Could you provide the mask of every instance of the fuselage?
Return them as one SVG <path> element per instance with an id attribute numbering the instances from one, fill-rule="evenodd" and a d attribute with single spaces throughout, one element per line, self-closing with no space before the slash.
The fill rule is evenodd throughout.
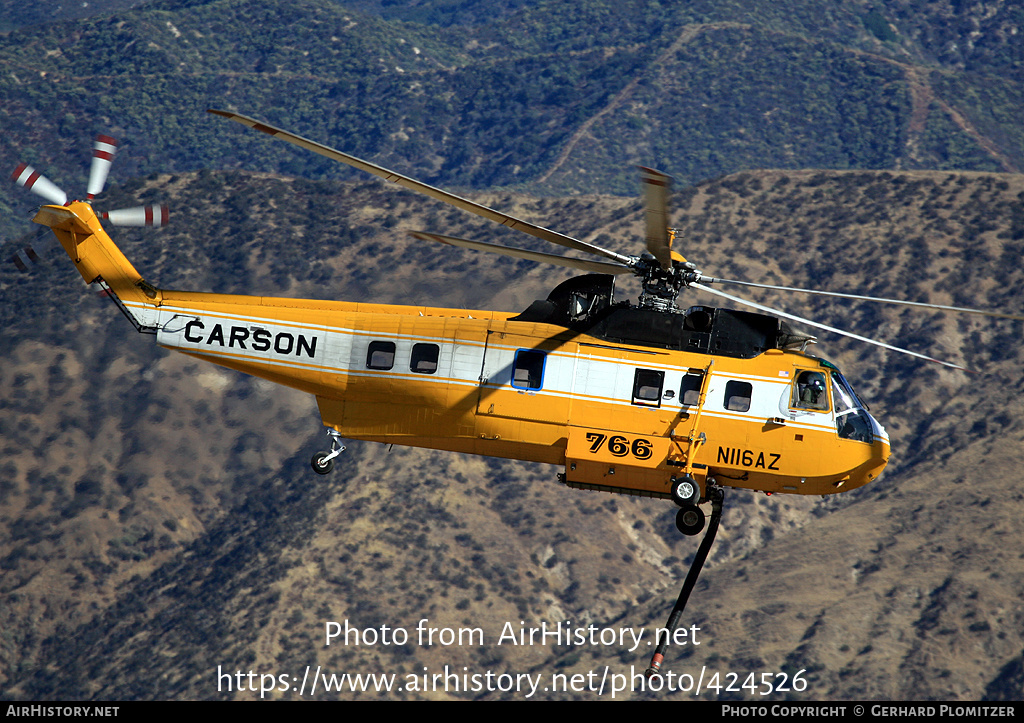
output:
<path id="1" fill-rule="evenodd" d="M 611 285 L 602 274 L 570 279 L 522 314 L 168 291 L 146 283 L 110 238 L 87 203 L 75 202 L 65 206 L 42 206 L 35 221 L 50 226 L 85 280 L 102 284 L 140 332 L 155 334 L 160 345 L 316 395 L 324 425 L 350 438 L 565 465 L 563 481 L 570 486 L 667 498 L 675 477 L 690 476 L 705 489 L 711 479 L 723 485 L 776 493 L 827 494 L 858 487 L 878 477 L 889 458 L 889 439 L 835 366 L 787 347 L 792 340 L 773 318 L 696 306 L 684 314 L 613 304 Z"/>
<path id="2" fill-rule="evenodd" d="M 710 475 L 720 484 L 777 493 L 827 494 L 860 486 L 878 477 L 889 456 L 889 437 L 864 408 L 836 367 L 800 352 L 774 349 L 749 360 L 618 344 L 548 324 L 514 320 L 513 315 L 497 312 L 227 296 L 163 291 L 159 308 L 140 304 L 137 313 L 157 316 L 151 322 L 162 346 L 315 394 L 324 424 L 351 438 L 564 465 L 569 485 L 652 496 L 667 496 L 672 477 L 686 469 L 702 482 Z M 815 402 L 801 400 L 797 384 L 803 373 L 817 374 L 822 388 Z"/>

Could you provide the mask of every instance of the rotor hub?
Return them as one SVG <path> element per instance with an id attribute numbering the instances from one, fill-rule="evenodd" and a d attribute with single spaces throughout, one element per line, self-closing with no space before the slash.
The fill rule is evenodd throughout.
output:
<path id="1" fill-rule="evenodd" d="M 642 291 L 639 301 L 639 307 L 674 312 L 680 312 L 676 300 L 680 292 L 691 284 L 700 281 L 701 273 L 693 263 L 675 261 L 670 268 L 663 267 L 653 255 L 645 252 L 635 262 L 632 268 L 641 281 Z"/>

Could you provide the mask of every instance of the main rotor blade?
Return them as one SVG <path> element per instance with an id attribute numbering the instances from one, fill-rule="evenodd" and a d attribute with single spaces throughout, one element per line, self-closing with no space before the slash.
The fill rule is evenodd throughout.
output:
<path id="1" fill-rule="evenodd" d="M 703 277 L 703 281 L 707 283 L 727 283 L 774 290 L 787 291 L 833 297 L 925 308 L 946 311 L 972 314 L 991 317 L 1019 320 L 1024 320 L 1024 315 L 988 311 L 964 307 L 959 307 L 868 296 L 773 285 L 709 277 Z"/>
<path id="2" fill-rule="evenodd" d="M 924 355 L 836 328 L 787 313 L 780 310 L 743 299 L 717 290 L 699 283 L 693 283 L 692 286 L 707 292 L 753 308 L 786 318 L 803 324 L 822 329 L 894 351 L 963 371 L 974 372 L 963 366 Z"/>
<path id="3" fill-rule="evenodd" d="M 230 119 L 254 129 L 324 156 L 378 176 L 388 181 L 423 194 L 479 216 L 556 244 L 601 256 L 626 265 L 635 263 L 633 258 L 524 221 L 376 165 L 316 142 L 233 112 L 211 109 L 207 112 Z"/>
<path id="4" fill-rule="evenodd" d="M 633 270 L 627 266 L 600 261 L 574 258 L 481 242 L 430 233 L 414 231 L 408 234 L 413 237 L 422 240 L 430 240 L 450 245 L 476 250 L 492 252 L 512 257 L 544 263 L 548 263 L 594 273 L 613 274 L 629 273 Z"/>
<path id="5" fill-rule="evenodd" d="M 669 221 L 668 200 L 672 182 L 672 177 L 651 168 L 641 167 L 645 212 L 647 249 L 659 262 L 664 269 L 672 269 L 671 242 L 668 231 Z"/>

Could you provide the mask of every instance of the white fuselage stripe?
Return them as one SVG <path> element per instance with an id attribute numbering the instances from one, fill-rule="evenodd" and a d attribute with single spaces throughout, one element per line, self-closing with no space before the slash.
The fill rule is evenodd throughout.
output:
<path id="1" fill-rule="evenodd" d="M 482 326 L 477 340 L 404 333 L 381 333 L 368 330 L 282 321 L 237 314 L 214 313 L 177 306 L 160 307 L 161 323 L 157 341 L 167 348 L 204 356 L 212 361 L 232 359 L 240 363 L 305 370 L 357 378 L 387 378 L 424 383 L 522 391 L 543 396 L 629 407 L 646 406 L 633 403 L 634 371 L 641 368 L 664 372 L 663 397 L 657 406 L 675 412 L 697 407 L 683 404 L 678 396 L 682 379 L 693 367 L 653 363 L 654 359 L 631 360 L 595 354 L 595 348 L 581 348 L 578 352 L 562 350 L 546 351 L 542 388 L 526 390 L 511 386 L 511 369 L 516 351 L 524 347 L 495 343 Z M 836 427 L 831 413 L 798 414 L 788 408 L 792 378 L 712 370 L 702 414 L 762 426 L 767 419 L 785 418 L 785 424 L 797 428 L 835 433 Z M 317 333 L 315 353 L 307 357 L 250 349 L 253 340 L 220 335 L 212 339 L 214 325 L 243 325 L 281 336 Z M 418 373 L 396 370 L 402 364 L 408 368 L 412 344 L 431 343 L 440 347 L 436 373 Z M 396 349 L 390 370 L 372 370 L 364 366 L 370 341 L 395 342 Z M 744 412 L 726 410 L 725 387 L 731 381 L 751 384 L 750 408 Z M 198 325 L 187 331 L 185 327 L 193 322 Z M 671 399 L 663 398 L 668 392 L 674 393 Z"/>

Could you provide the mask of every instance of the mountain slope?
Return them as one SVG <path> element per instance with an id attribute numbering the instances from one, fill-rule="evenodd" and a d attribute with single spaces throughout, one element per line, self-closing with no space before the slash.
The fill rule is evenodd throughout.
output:
<path id="1" fill-rule="evenodd" d="M 978 45 L 971 63 L 943 63 L 934 54 L 943 14 L 924 12 L 896 40 L 882 41 L 866 22 L 867 6 L 836 5 L 823 16 L 818 2 L 746 3 L 744 9 L 715 2 L 667 8 L 647 3 L 561 2 L 518 8 L 489 23 L 445 27 L 378 17 L 322 0 L 297 2 L 216 0 L 210 2 L 146 4 L 138 9 L 10 32 L 0 37 L 1 117 L 8 132 L 0 141 L 0 165 L 28 161 L 69 190 L 82 186 L 88 136 L 103 131 L 124 141 L 114 179 L 210 168 L 244 168 L 312 177 L 345 177 L 328 161 L 243 136 L 203 113 L 209 107 L 227 106 L 443 186 L 478 188 L 511 186 L 554 194 L 573 192 L 634 193 L 633 165 L 659 166 L 687 183 L 755 167 L 918 168 L 1012 171 L 1024 165 L 1024 141 L 1016 121 L 1024 104 L 1012 59 L 1018 46 L 1001 3 L 991 20 L 1006 42 Z M 27 204 L 4 200 L 16 217 L 26 213 Z M 894 2 L 888 19 L 912 16 Z"/>
<path id="2" fill-rule="evenodd" d="M 6 697 L 99 699 L 260 697 L 224 687 L 221 670 L 300 675 L 308 664 L 332 672 L 418 674 L 425 668 L 551 675 L 646 667 L 648 647 L 496 644 L 506 623 L 652 628 L 662 625 L 697 543 L 676 533 L 668 503 L 569 490 L 556 483 L 554 467 L 353 443 L 336 473 L 322 480 L 308 471 L 307 457 L 325 445 L 312 399 L 156 350 L 119 318 L 108 301 L 80 293 L 75 272 L 58 262 L 49 274 L 0 274 L 3 344 L 0 584 L 6 601 L 0 687 Z M 827 500 L 728 492 L 722 530 L 683 621 L 699 627 L 700 645 L 670 650 L 666 670 L 804 673 L 806 699 L 964 699 L 1012 697 L 1022 652 L 1021 503 L 1016 477 L 1021 434 L 1019 322 L 978 321 L 793 297 L 772 305 L 974 366 L 984 374 L 964 375 L 841 339 L 822 339 L 822 352 L 844 369 L 893 436 L 894 460 L 877 484 Z M 566 276 L 561 270 L 408 242 L 400 232 L 413 227 L 514 244 L 505 232 L 378 182 L 311 182 L 252 174 L 205 173 L 158 177 L 109 193 L 113 206 L 162 194 L 183 210 L 174 228 L 117 236 L 146 277 L 168 287 L 522 309 Z M 1022 242 L 1020 177 L 995 174 L 764 171 L 732 175 L 676 195 L 675 219 L 686 255 L 714 275 L 1018 310 Z M 633 251 L 643 234 L 640 204 L 619 198 L 542 199 L 496 193 L 480 200 L 623 251 Z M 439 628 L 481 628 L 486 639 L 450 645 L 324 644 L 325 622 L 347 620 L 361 630 L 402 627 L 412 634 L 423 617 Z M 543 691 L 541 697 L 594 697 L 592 692 Z M 361 698 L 374 694 L 334 691 L 316 697 Z M 409 691 L 384 697 L 455 697 Z"/>

